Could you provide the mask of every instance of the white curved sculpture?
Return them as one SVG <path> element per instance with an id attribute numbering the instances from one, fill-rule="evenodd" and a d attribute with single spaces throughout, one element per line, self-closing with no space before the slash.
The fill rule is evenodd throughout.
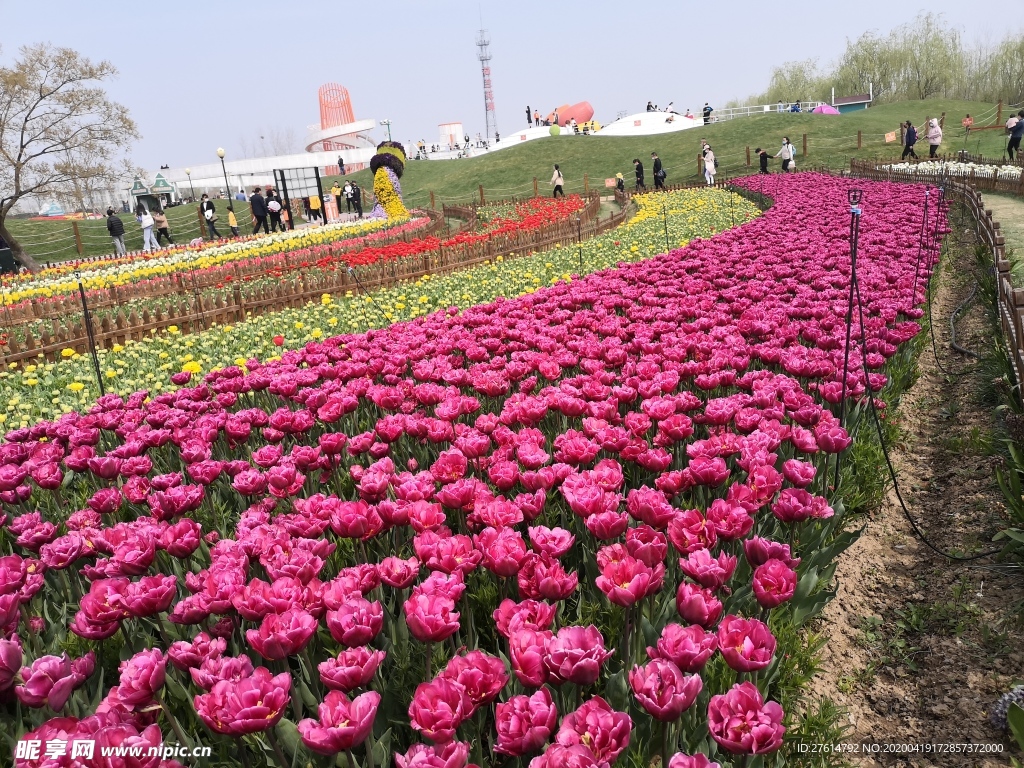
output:
<path id="1" fill-rule="evenodd" d="M 702 126 L 704 121 L 699 117 L 687 117 L 680 114 L 661 112 L 643 112 L 621 118 L 610 124 L 603 127 L 599 135 L 608 136 L 637 136 L 661 134 L 674 132 Z"/>
<path id="2" fill-rule="evenodd" d="M 341 143 L 356 148 L 366 148 L 375 149 L 376 145 L 373 140 L 362 134 L 372 131 L 377 123 L 374 119 L 361 119 L 353 122 L 327 128 L 321 128 L 317 125 L 310 126 L 305 141 L 306 152 L 314 152 L 321 151 L 325 141 Z"/>

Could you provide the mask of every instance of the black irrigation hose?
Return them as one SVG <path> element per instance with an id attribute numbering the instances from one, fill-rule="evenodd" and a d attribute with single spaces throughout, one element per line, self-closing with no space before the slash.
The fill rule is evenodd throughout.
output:
<path id="1" fill-rule="evenodd" d="M 904 500 L 900 490 L 897 475 L 890 456 L 881 423 L 870 387 L 868 385 L 866 395 L 876 428 L 878 438 L 893 486 L 903 514 L 918 538 L 928 547 L 941 556 L 954 561 L 967 562 L 990 557 L 1000 552 L 1000 548 L 970 556 L 957 556 L 944 551 L 930 541 L 917 525 Z M 854 270 L 851 278 L 856 295 L 858 312 L 862 329 L 864 326 L 863 306 L 860 293 L 859 281 Z M 862 366 L 866 384 L 869 380 L 868 376 L 866 338 L 863 333 L 861 337 L 862 355 Z M 930 300 L 928 304 L 930 314 Z"/>
<path id="2" fill-rule="evenodd" d="M 964 310 L 967 306 L 974 298 L 977 293 L 979 285 L 976 280 L 970 293 L 953 312 L 950 319 L 951 336 L 950 345 L 956 351 L 972 357 L 976 359 L 980 359 L 980 355 L 972 350 L 963 347 L 956 342 L 956 319 L 960 312 Z"/>

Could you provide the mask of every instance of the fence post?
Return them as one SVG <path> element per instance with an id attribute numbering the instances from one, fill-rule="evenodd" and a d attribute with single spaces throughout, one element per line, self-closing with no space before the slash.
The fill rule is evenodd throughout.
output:
<path id="1" fill-rule="evenodd" d="M 940 128 L 944 128 L 944 124 L 945 112 L 942 112 L 940 118 L 939 124 Z"/>
<path id="2" fill-rule="evenodd" d="M 430 205 L 431 209 L 435 209 L 436 207 L 435 199 L 435 195 L 434 191 L 430 191 Z"/>
<path id="3" fill-rule="evenodd" d="M 584 173 L 584 194 L 589 193 L 589 178 L 588 173 Z"/>
<path id="4" fill-rule="evenodd" d="M 1002 114 L 1003 102 L 1001 98 L 997 105 L 997 114 L 996 121 L 995 125 L 1000 126 L 1003 124 L 1002 119 Z"/>
<path id="5" fill-rule="evenodd" d="M 205 229 L 205 221 L 203 216 L 201 207 L 196 209 L 196 212 L 199 224 L 199 237 L 202 238 L 204 237 Z"/>
<path id="6" fill-rule="evenodd" d="M 536 176 L 533 179 L 533 197 L 539 197 L 538 184 L 538 180 Z"/>
<path id="7" fill-rule="evenodd" d="M 748 168 L 751 164 L 750 146 L 749 148 L 749 146 L 746 146 L 745 150 L 746 154 L 746 165 Z"/>
<path id="8" fill-rule="evenodd" d="M 75 239 L 77 252 L 80 257 L 83 255 L 83 246 L 80 232 L 78 222 L 73 220 L 72 223 L 73 231 Z"/>
<path id="9" fill-rule="evenodd" d="M 807 157 L 807 135 L 805 132 L 802 136 L 802 156 Z"/>
<path id="10" fill-rule="evenodd" d="M 703 162 L 703 158 L 702 154 L 698 153 L 697 156 L 697 168 L 696 172 L 698 176 L 701 175 L 702 171 Z"/>
<path id="11" fill-rule="evenodd" d="M 862 149 L 862 131 L 858 129 L 857 134 L 857 149 L 860 150 Z"/>

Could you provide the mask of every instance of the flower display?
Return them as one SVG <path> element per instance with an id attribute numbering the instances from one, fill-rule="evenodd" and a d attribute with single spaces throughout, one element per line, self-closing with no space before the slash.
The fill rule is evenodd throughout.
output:
<path id="1" fill-rule="evenodd" d="M 589 268 L 571 270 L 579 254 L 548 252 L 457 275 L 426 312 L 338 335 L 294 334 L 322 316 L 347 317 L 332 301 L 288 316 L 300 329 L 263 326 L 267 355 L 215 361 L 201 334 L 185 340 L 199 368 L 177 384 L 108 394 L 89 404 L 9 429 L 0 453 L 0 694 L 20 701 L 18 730 L 39 739 L 89 734 L 101 743 L 155 743 L 181 729 L 215 744 L 217 764 L 316 764 L 345 751 L 365 765 L 391 753 L 398 768 L 463 768 L 515 757 L 535 767 L 650 765 L 656 749 L 675 768 L 735 764 L 732 755 L 786 755 L 783 738 L 801 703 L 788 682 L 801 628 L 828 599 L 830 566 L 848 538 L 843 492 L 829 487 L 826 470 L 854 440 L 839 416 L 841 400 L 886 399 L 889 372 L 918 331 L 925 288 L 914 275 L 935 268 L 938 242 L 917 243 L 923 191 L 885 182 L 865 184 L 859 275 L 865 321 L 843 380 L 846 298 L 849 291 L 846 179 L 804 172 L 764 180 L 773 207 L 732 230 L 723 226 L 720 191 L 642 196 L 635 222 L 589 244 Z M 61 656 L 45 655 L 46 647 L 77 649 Z"/>
<path id="2" fill-rule="evenodd" d="M 409 214 L 403 202 L 400 183 L 400 179 L 403 174 L 406 160 L 403 145 L 399 142 L 386 141 L 377 146 L 377 153 L 370 159 L 370 169 L 373 176 L 373 188 L 377 203 L 367 217 L 373 219 L 384 217 L 389 221 L 407 218 Z"/>

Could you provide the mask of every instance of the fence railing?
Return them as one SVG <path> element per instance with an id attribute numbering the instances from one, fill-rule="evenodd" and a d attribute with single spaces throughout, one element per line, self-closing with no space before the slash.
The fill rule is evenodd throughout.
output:
<path id="1" fill-rule="evenodd" d="M 712 113 L 711 118 L 713 122 L 718 122 L 743 117 L 773 113 L 791 113 L 793 102 L 781 104 L 749 105 L 731 108 L 715 109 Z M 809 112 L 826 103 L 819 101 L 799 101 L 800 112 Z M 701 118 L 699 111 L 695 116 Z"/>
<path id="2" fill-rule="evenodd" d="M 333 295 L 356 294 L 419 279 L 424 276 L 444 274 L 482 264 L 501 256 L 524 255 L 591 238 L 621 224 L 632 211 L 630 204 L 603 219 L 599 217 L 600 198 L 594 193 L 577 225 L 576 220 L 562 221 L 529 231 L 503 234 L 482 242 L 444 247 L 422 255 L 355 268 L 355 276 L 350 276 L 347 270 L 311 275 L 300 273 L 276 284 L 244 287 L 237 284 L 228 295 L 214 297 L 174 296 L 166 307 L 153 311 L 119 310 L 92 325 L 97 346 L 108 349 L 176 326 L 179 333 L 197 333 L 215 324 L 239 323 L 249 317 L 300 307 L 327 294 Z M 89 341 L 79 306 L 79 319 L 71 325 L 61 325 L 54 319 L 50 328 L 43 328 L 38 337 L 29 332 L 22 341 L 11 338 L 6 348 L 0 348 L 0 363 L 11 364 L 42 358 L 53 362 L 69 347 L 82 355 L 88 351 Z"/>

